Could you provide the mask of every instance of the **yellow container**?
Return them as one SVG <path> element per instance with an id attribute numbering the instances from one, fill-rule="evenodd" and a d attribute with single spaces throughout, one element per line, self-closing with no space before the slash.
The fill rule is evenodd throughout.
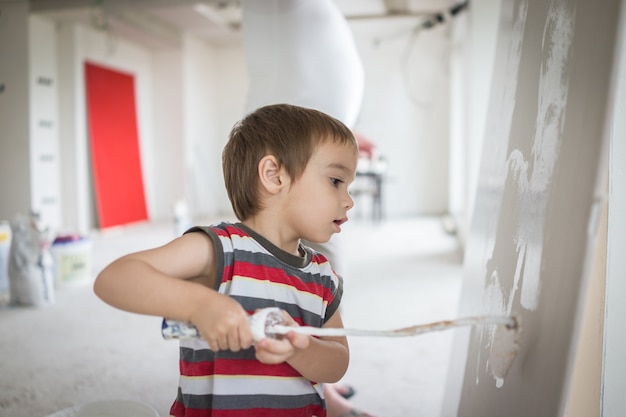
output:
<path id="1" fill-rule="evenodd" d="M 10 250 L 12 237 L 10 223 L 2 221 L 0 224 L 0 307 L 8 305 L 10 302 L 10 282 L 8 269 L 9 265 Z"/>

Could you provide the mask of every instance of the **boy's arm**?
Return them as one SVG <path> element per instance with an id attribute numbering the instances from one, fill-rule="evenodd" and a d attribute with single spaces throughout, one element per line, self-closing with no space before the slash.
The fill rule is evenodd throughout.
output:
<path id="1" fill-rule="evenodd" d="M 303 376 L 311 381 L 327 383 L 336 382 L 342 378 L 347 370 L 349 361 L 349 349 L 346 337 L 315 337 L 292 332 L 286 335 L 289 342 L 266 338 L 256 343 L 257 357 L 260 361 L 267 363 L 287 362 Z M 338 309 L 323 327 L 343 328 L 341 316 Z"/>
<path id="2" fill-rule="evenodd" d="M 234 300 L 217 292 L 213 288 L 215 273 L 215 264 L 213 244 L 209 237 L 201 233 L 188 233 L 161 247 L 129 254 L 114 261 L 99 273 L 94 284 L 94 291 L 102 300 L 114 307 L 131 312 L 165 317 L 173 319 L 192 322 L 214 350 L 226 349 L 237 350 L 250 347 L 252 340 L 245 310 Z"/>

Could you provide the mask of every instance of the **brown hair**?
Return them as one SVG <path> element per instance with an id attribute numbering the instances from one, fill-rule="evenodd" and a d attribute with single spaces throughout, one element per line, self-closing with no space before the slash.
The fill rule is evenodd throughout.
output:
<path id="1" fill-rule="evenodd" d="M 257 213 L 262 208 L 259 196 L 258 164 L 265 155 L 274 155 L 293 181 L 297 180 L 302 174 L 314 150 L 318 146 L 328 141 L 342 145 L 353 145 L 356 153 L 358 145 L 351 131 L 340 121 L 320 111 L 287 104 L 276 104 L 259 108 L 234 125 L 222 154 L 222 160 L 225 184 L 230 201 L 237 218 L 242 221 Z"/>

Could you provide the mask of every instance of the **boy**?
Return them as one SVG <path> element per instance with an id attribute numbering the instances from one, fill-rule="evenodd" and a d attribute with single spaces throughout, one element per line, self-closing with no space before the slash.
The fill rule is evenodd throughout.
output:
<path id="1" fill-rule="evenodd" d="M 234 126 L 222 156 L 225 183 L 230 201 L 239 222 L 192 228 L 182 236 L 161 247 L 127 255 L 113 262 L 98 275 L 94 287 L 96 294 L 107 303 L 124 310 L 191 322 L 199 329 L 202 339 L 181 341 L 179 393 L 169 413 L 174 416 L 254 416 L 289 417 L 326 415 L 322 383 L 337 382 L 346 372 L 350 358 L 346 337 L 319 338 L 291 333 L 282 339 L 264 338 L 254 345 L 247 317 L 257 309 L 272 306 L 280 307 L 288 325 L 343 327 L 338 307 L 342 296 L 342 283 L 323 255 L 303 245 L 301 239 L 322 243 L 339 231 L 354 203 L 347 189 L 355 176 L 359 148 L 351 131 L 339 121 L 321 112 L 296 106 L 280 104 L 259 108 Z"/>

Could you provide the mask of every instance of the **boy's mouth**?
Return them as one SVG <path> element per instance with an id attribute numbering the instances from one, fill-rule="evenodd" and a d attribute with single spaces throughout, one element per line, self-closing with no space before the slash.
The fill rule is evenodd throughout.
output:
<path id="1" fill-rule="evenodd" d="M 334 223 L 339 226 L 340 226 L 348 221 L 348 219 L 347 218 L 344 218 L 340 219 L 334 220 Z"/>

